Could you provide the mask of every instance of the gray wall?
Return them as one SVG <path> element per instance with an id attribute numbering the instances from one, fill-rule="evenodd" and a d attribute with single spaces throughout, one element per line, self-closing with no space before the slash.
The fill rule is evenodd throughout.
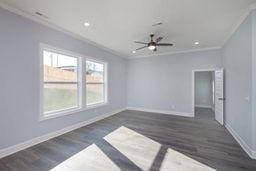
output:
<path id="1" fill-rule="evenodd" d="M 192 113 L 192 76 L 192 70 L 197 69 L 201 69 L 222 67 L 221 57 L 223 54 L 223 63 L 226 71 L 225 94 L 227 99 L 225 112 L 226 118 L 226 123 L 230 125 L 242 138 L 249 146 L 256 150 L 256 33 L 256 12 L 254 11 L 239 28 L 222 50 L 216 50 L 159 56 L 147 58 L 135 59 L 128 61 L 117 56 L 64 34 L 9 12 L 0 8 L 0 50 L 1 54 L 0 73 L 0 113 L 1 117 L 0 122 L 0 149 L 46 134 L 117 109 L 123 108 L 127 106 L 133 107 Z M 109 64 L 109 105 L 95 109 L 90 110 L 41 122 L 38 121 L 39 115 L 39 43 L 44 43 L 64 49 L 96 58 L 97 59 L 106 60 Z M 248 95 L 252 100 L 249 102 L 245 100 Z"/>
<path id="2" fill-rule="evenodd" d="M 199 107 L 205 107 L 212 108 L 213 104 L 212 95 L 212 72 L 208 71 L 209 72 L 195 72 L 195 105 Z"/>
<path id="3" fill-rule="evenodd" d="M 65 34 L 36 23 L 32 21 L 16 15 L 0 8 L 0 56 L 1 60 L 0 65 L 0 113 L 1 117 L 0 122 L 0 149 L 40 136 L 89 119 L 102 114 L 126 107 L 126 60 L 116 56 L 98 48 L 71 37 Z M 109 64 L 109 105 L 95 109 L 90 110 L 41 122 L 38 121 L 39 117 L 39 44 L 40 42 L 61 48 L 107 61 Z"/>
<path id="4" fill-rule="evenodd" d="M 247 101 L 246 96 L 251 98 L 252 90 L 252 16 L 250 15 L 242 24 L 239 28 L 233 35 L 227 43 L 223 49 L 223 63 L 225 70 L 225 95 L 226 99 L 225 108 L 225 121 L 227 125 L 231 126 L 236 133 L 252 148 L 252 117 L 251 102 Z"/>
<path id="5" fill-rule="evenodd" d="M 220 50 L 210 50 L 212 51 L 207 51 L 188 53 L 168 55 L 150 57 L 148 58 L 141 58 L 130 60 L 128 64 L 128 70 L 127 97 L 127 101 L 128 107 L 133 107 L 157 110 L 171 111 L 191 113 L 192 111 L 192 70 L 197 69 L 202 69 L 215 68 L 222 67 L 221 53 Z"/>

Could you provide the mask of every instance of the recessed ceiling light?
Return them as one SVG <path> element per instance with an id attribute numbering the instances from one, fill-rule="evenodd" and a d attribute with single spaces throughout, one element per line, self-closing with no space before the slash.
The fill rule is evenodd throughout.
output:
<path id="1" fill-rule="evenodd" d="M 135 54 L 136 52 L 137 51 L 133 51 L 131 52 Z"/>
<path id="2" fill-rule="evenodd" d="M 199 45 L 199 42 L 196 42 L 193 44 L 198 45 Z"/>
<path id="3" fill-rule="evenodd" d="M 84 24 L 85 27 L 89 27 L 90 25 L 90 23 L 86 22 Z"/>

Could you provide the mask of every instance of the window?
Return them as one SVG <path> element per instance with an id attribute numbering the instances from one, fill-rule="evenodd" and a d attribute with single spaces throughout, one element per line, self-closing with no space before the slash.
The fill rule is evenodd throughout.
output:
<path id="1" fill-rule="evenodd" d="M 80 95 L 81 93 L 79 87 L 79 66 L 80 66 L 78 57 L 66 54 L 59 51 L 54 50 L 50 49 L 43 49 L 41 53 L 43 57 L 43 94 L 42 92 L 43 100 L 43 112 L 44 116 L 50 115 L 61 112 L 66 111 L 76 110 L 82 106 L 80 104 L 81 100 Z"/>
<path id="2" fill-rule="evenodd" d="M 70 52 L 56 48 L 44 44 L 40 44 L 40 62 L 41 66 L 40 79 L 40 120 L 44 120 L 61 116 L 74 113 L 85 110 L 89 108 L 96 107 L 107 104 L 107 63 L 98 61 L 91 59 L 87 60 L 87 58 L 81 55 Z"/>
<path id="3" fill-rule="evenodd" d="M 87 60 L 86 63 L 86 104 L 87 106 L 101 104 L 106 103 L 107 99 L 106 88 L 106 64 L 92 60 Z"/>

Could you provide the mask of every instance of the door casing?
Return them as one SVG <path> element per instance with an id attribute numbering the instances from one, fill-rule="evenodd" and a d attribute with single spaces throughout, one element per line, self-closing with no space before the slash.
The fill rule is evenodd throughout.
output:
<path id="1" fill-rule="evenodd" d="M 208 69 L 196 69 L 192 70 L 192 110 L 191 110 L 194 118 L 195 116 L 195 109 L 194 111 L 195 107 L 195 73 L 198 72 L 205 72 L 210 71 L 208 72 L 213 72 L 221 70 L 223 70 L 224 73 L 224 69 L 222 68 L 210 68 Z M 222 121 L 224 122 L 224 110 L 223 113 L 223 117 Z M 224 90 L 224 82 L 223 84 L 223 92 Z M 219 123 L 222 124 L 223 126 L 223 123 Z M 223 78 L 224 80 L 224 75 Z M 224 101 L 223 104 L 224 106 Z"/>

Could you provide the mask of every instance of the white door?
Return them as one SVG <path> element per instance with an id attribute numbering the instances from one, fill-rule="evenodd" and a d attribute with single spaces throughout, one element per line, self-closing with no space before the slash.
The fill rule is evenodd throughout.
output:
<path id="1" fill-rule="evenodd" d="M 223 69 L 220 69 L 215 71 L 215 119 L 222 125 L 223 125 L 223 121 L 224 105 L 224 99 L 225 101 L 223 89 L 224 78 L 224 74 Z"/>

